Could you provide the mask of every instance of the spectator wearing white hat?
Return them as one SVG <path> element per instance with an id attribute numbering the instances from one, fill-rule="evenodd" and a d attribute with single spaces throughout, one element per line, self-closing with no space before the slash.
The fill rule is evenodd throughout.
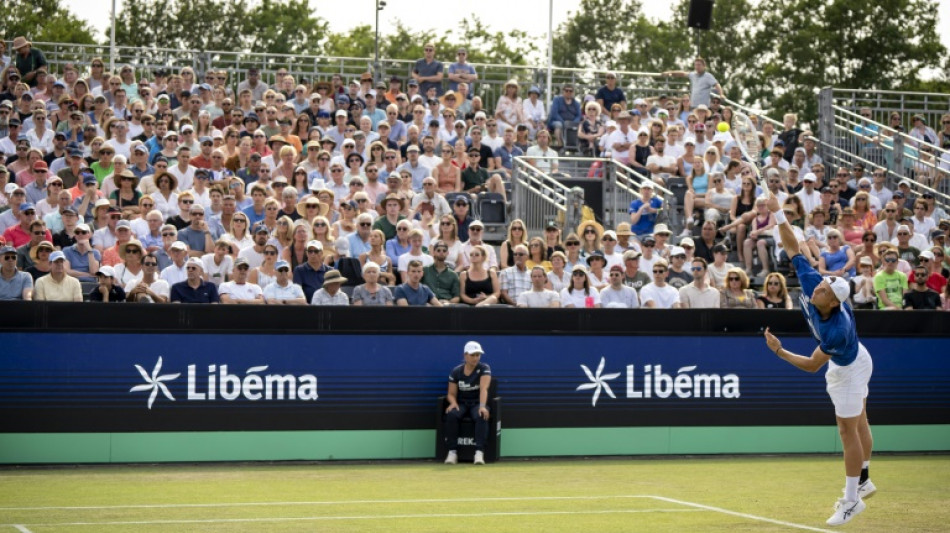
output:
<path id="1" fill-rule="evenodd" d="M 186 276 L 185 280 L 171 285 L 171 294 L 170 301 L 180 303 L 221 303 L 216 284 L 203 280 L 203 264 L 199 258 L 191 258 L 185 263 Z"/>
<path id="2" fill-rule="evenodd" d="M 302 287 L 307 301 L 313 301 L 313 296 L 323 285 L 325 277 L 330 269 L 324 264 L 323 245 L 319 240 L 310 240 L 306 246 L 307 262 L 296 267 L 293 271 L 293 278 L 294 282 Z"/>
<path id="3" fill-rule="evenodd" d="M 64 256 L 67 261 L 67 273 L 71 276 L 83 281 L 92 281 L 94 273 L 98 271 L 102 257 L 101 252 L 93 247 L 90 242 L 92 234 L 88 225 L 84 224 L 78 224 L 74 231 L 76 242 L 72 245 L 63 249 Z"/>
<path id="4" fill-rule="evenodd" d="M 284 260 L 278 260 L 275 265 L 276 275 L 274 281 L 267 285 L 263 290 L 263 295 L 267 304 L 274 305 L 306 305 L 307 303 L 303 289 L 292 281 L 291 268 L 290 264 Z"/>
<path id="5" fill-rule="evenodd" d="M 265 304 L 262 290 L 258 285 L 248 282 L 248 275 L 250 267 L 248 260 L 245 258 L 238 258 L 234 263 L 232 274 L 232 280 L 221 283 L 218 290 L 220 298 L 222 304 Z"/>
<path id="6" fill-rule="evenodd" d="M 184 242 L 175 240 L 168 248 L 167 252 L 173 263 L 161 271 L 161 278 L 164 280 L 172 287 L 177 283 L 184 281 L 187 277 L 186 265 L 185 264 L 188 258 L 187 253 L 187 246 Z"/>
<path id="7" fill-rule="evenodd" d="M 89 292 L 88 297 L 89 301 L 109 303 L 117 303 L 126 301 L 126 294 L 123 288 L 116 283 L 115 272 L 111 266 L 101 266 L 96 275 L 98 285 Z"/>
<path id="8" fill-rule="evenodd" d="M 803 207 L 806 213 L 810 213 L 813 209 L 821 204 L 821 194 L 815 189 L 817 180 L 817 177 L 814 173 L 810 172 L 804 175 L 802 179 L 803 183 L 802 189 L 795 194 L 797 195 L 802 202 Z"/>

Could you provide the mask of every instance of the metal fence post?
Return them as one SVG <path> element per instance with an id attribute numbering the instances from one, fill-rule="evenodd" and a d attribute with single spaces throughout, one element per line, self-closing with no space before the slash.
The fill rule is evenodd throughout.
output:
<path id="1" fill-rule="evenodd" d="M 826 163 L 832 155 L 826 145 L 835 146 L 834 129 L 833 92 L 831 87 L 824 87 L 819 91 L 818 100 L 819 115 L 818 130 L 819 145 L 818 148 L 821 159 Z"/>

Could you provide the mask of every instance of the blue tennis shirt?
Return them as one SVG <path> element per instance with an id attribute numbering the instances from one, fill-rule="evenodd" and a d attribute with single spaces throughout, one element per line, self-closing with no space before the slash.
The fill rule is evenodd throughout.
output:
<path id="1" fill-rule="evenodd" d="M 800 298 L 801 302 L 801 308 L 813 336 L 818 343 L 822 351 L 830 355 L 833 362 L 840 366 L 850 365 L 857 357 L 859 344 L 853 312 L 848 302 L 841 303 L 840 310 L 834 311 L 828 319 L 823 319 L 818 311 L 810 301 L 810 297 L 814 290 L 823 280 L 822 276 L 815 270 L 804 256 L 800 254 L 791 259 L 801 285 L 802 291 Z"/>

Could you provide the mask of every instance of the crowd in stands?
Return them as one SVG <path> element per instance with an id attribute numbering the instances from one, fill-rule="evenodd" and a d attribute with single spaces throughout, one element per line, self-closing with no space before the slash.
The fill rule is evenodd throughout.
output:
<path id="1" fill-rule="evenodd" d="M 127 65 L 110 74 L 99 57 L 84 65 L 66 64 L 55 76 L 42 53 L 22 36 L 12 42 L 13 57 L 0 58 L 0 298 L 73 301 L 347 305 L 506 305 L 524 307 L 792 307 L 785 278 L 773 268 L 785 262 L 773 220 L 762 204 L 755 163 L 801 233 L 806 256 L 824 273 L 854 278 L 856 305 L 898 308 L 914 305 L 919 278 L 937 295 L 937 306 L 947 308 L 946 215 L 927 194 L 915 198 L 908 183 L 891 192 L 876 171 L 867 177 L 859 164 L 827 177 L 809 132 L 799 130 L 790 114 L 780 135 L 763 123 L 761 161 L 749 162 L 721 123 L 730 124 L 732 112 L 710 93 L 721 88 L 699 59 L 690 77 L 692 94 L 628 101 L 614 74 L 607 73 L 602 87 L 580 96 L 566 83 L 547 110 L 539 89 L 508 82 L 492 113 L 471 90 L 478 77 L 461 48 L 448 68 L 436 59 L 435 47 L 428 43 L 410 78 L 374 83 L 371 72 L 347 81 L 338 75 L 303 85 L 281 68 L 272 86 L 253 68 L 234 86 L 225 71 L 140 72 Z M 482 240 L 485 225 L 473 216 L 473 203 L 481 192 L 505 197 L 516 156 L 546 172 L 558 172 L 557 149 L 574 145 L 583 154 L 611 157 L 647 175 L 628 220 L 610 231 L 587 219 L 574 232 L 553 222 L 533 238 L 521 220 L 512 221 L 499 251 Z M 687 225 L 676 235 L 656 218 L 665 206 L 653 186 L 685 178 Z M 761 295 L 749 289 L 755 267 L 764 284 Z M 726 262 L 731 246 L 739 253 L 739 266 Z"/>

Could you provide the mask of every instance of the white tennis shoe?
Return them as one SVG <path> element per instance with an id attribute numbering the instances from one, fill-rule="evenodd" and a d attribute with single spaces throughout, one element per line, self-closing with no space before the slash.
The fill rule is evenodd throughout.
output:
<path id="1" fill-rule="evenodd" d="M 448 452 L 447 456 L 444 462 L 446 464 L 457 464 L 458 462 L 458 458 L 457 451 L 452 450 Z"/>
<path id="2" fill-rule="evenodd" d="M 860 484 L 858 488 L 858 495 L 861 500 L 866 499 L 872 496 L 876 493 L 876 487 L 873 482 L 869 478 L 865 482 Z"/>
<path id="3" fill-rule="evenodd" d="M 825 522 L 829 525 L 835 526 L 844 524 L 848 522 L 855 516 L 863 511 L 867 506 L 861 498 L 855 501 L 849 501 L 841 498 L 836 501 L 834 514 Z"/>
<path id="4" fill-rule="evenodd" d="M 476 451 L 474 455 L 474 459 L 473 464 L 476 465 L 485 465 L 484 453 L 481 451 Z"/>

